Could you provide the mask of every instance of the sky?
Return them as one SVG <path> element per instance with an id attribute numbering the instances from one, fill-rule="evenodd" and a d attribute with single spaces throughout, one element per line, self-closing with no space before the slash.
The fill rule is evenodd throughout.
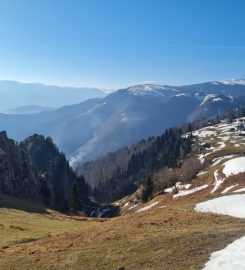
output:
<path id="1" fill-rule="evenodd" d="M 240 0 L 0 0 L 0 80 L 15 80 L 23 82 L 37 82 L 49 84 L 76 86 L 90 86 L 109 89 L 115 89 L 139 83 L 148 82 L 177 85 L 201 82 L 245 77 L 245 0 Z"/>

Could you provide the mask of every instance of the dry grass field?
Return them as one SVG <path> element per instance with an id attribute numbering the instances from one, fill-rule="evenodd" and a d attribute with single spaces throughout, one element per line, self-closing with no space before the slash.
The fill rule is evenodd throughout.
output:
<path id="1" fill-rule="evenodd" d="M 154 199 L 160 201 L 160 205 L 144 213 L 133 213 L 112 219 L 102 220 L 95 220 L 83 218 L 72 218 L 53 212 L 47 214 L 31 213 L 19 210 L 0 208 L 1 223 L 0 228 L 0 269 L 26 270 L 33 269 L 72 269 L 76 270 L 113 269 L 143 270 L 178 269 L 201 269 L 213 251 L 223 248 L 229 243 L 245 234 L 245 220 L 210 214 L 203 214 L 194 212 L 194 203 L 213 197 L 204 192 L 200 192 L 172 202 L 168 195 L 162 195 Z M 159 208 L 164 205 L 164 208 Z"/>

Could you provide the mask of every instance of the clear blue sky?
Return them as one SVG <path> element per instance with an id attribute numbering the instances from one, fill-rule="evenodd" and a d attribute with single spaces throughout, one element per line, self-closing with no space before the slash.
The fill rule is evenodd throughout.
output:
<path id="1" fill-rule="evenodd" d="M 0 79 L 8 79 L 29 82 L 40 82 L 52 84 L 82 86 L 93 86 L 107 88 L 117 88 L 142 82 L 151 81 L 169 84 L 183 84 L 206 81 L 245 77 L 245 0 L 0 0 Z"/>

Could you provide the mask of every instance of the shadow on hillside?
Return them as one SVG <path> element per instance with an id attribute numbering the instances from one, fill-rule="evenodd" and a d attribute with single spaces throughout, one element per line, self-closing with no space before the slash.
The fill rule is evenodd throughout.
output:
<path id="1" fill-rule="evenodd" d="M 22 200 L 17 198 L 11 197 L 0 192 L 0 208 L 6 208 L 20 210 L 33 213 L 39 213 L 41 214 L 48 213 L 48 211 L 46 209 L 45 205 L 38 204 L 28 201 Z"/>

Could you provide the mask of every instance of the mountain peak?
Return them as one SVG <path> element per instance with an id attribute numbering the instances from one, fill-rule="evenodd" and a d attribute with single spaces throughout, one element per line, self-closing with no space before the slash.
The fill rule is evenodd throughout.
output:
<path id="1" fill-rule="evenodd" d="M 220 81 L 220 83 L 228 85 L 245 85 L 245 79 L 243 78 L 239 78 L 241 79 L 231 79 Z"/>
<path id="2" fill-rule="evenodd" d="M 149 95 L 149 94 L 165 96 L 165 94 L 169 91 L 174 92 L 172 91 L 177 91 L 172 87 L 164 85 L 157 84 L 151 83 L 147 83 L 143 84 L 140 84 L 131 86 L 125 89 L 128 92 L 132 93 L 136 96 L 141 95 Z"/>

